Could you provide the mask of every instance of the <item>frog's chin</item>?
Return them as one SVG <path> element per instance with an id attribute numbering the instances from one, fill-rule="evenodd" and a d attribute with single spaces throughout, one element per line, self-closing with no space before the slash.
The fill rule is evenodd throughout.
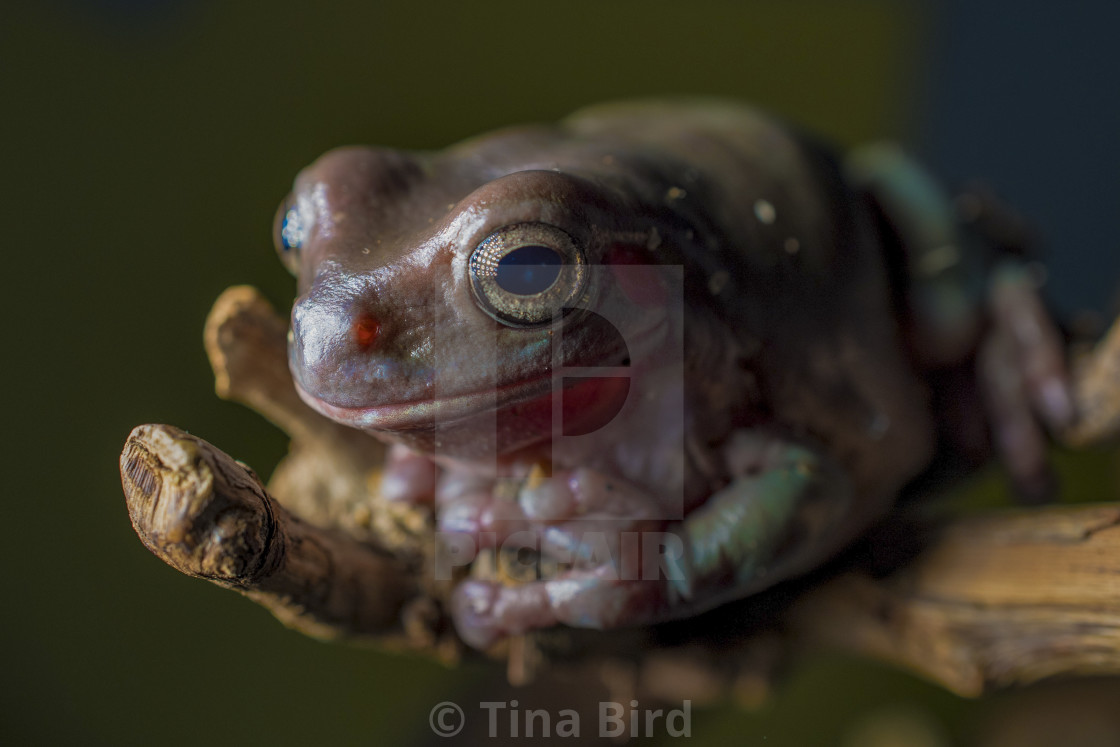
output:
<path id="1" fill-rule="evenodd" d="M 498 412 L 523 402 L 539 399 L 550 392 L 550 378 L 542 378 L 504 385 L 482 391 L 400 403 L 352 407 L 334 405 L 308 392 L 296 382 L 296 391 L 307 404 L 321 414 L 337 422 L 366 431 L 388 434 L 406 432 L 442 430 L 446 427 L 453 428 L 486 413 Z"/>

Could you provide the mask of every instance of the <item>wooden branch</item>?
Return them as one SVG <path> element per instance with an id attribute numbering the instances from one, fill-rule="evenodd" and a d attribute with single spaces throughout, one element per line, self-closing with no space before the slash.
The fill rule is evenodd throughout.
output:
<path id="1" fill-rule="evenodd" d="M 316 413 L 299 398 L 287 368 L 287 323 L 254 287 L 238 286 L 226 290 L 216 302 L 205 324 L 204 339 L 220 396 L 243 403 L 268 418 L 293 438 L 290 451 L 274 472 L 266 491 L 252 471 L 209 443 L 166 425 L 141 426 L 132 432 L 121 458 L 122 481 L 134 527 L 149 550 L 178 570 L 238 591 L 270 609 L 285 624 L 320 638 L 376 638 L 378 644 L 423 649 L 447 661 L 458 657 L 460 648 L 436 599 L 445 594 L 429 569 L 434 546 L 432 517 L 420 508 L 381 501 L 377 488 L 386 448 L 370 436 L 338 424 Z"/>
<path id="2" fill-rule="evenodd" d="M 795 637 L 874 656 L 919 672 L 960 695 L 973 696 L 997 688 L 1027 683 L 1058 674 L 1120 674 L 1120 506 L 1061 506 L 955 520 L 916 561 L 885 580 L 852 572 L 808 593 L 791 609 L 790 624 Z"/>
<path id="3" fill-rule="evenodd" d="M 377 488 L 384 449 L 375 439 L 321 417 L 298 398 L 287 370 L 286 323 L 253 288 L 237 287 L 220 297 L 207 322 L 205 338 L 220 396 L 242 402 L 271 419 L 292 437 L 291 451 L 274 473 L 267 493 L 252 472 L 209 444 L 168 426 L 141 426 L 130 437 L 120 461 L 132 523 L 146 546 L 175 569 L 245 593 L 292 626 L 321 637 L 369 636 L 454 658 L 460 650 L 443 609 L 452 584 L 433 582 L 434 526 L 429 509 L 382 500 Z M 776 604 L 756 597 L 688 622 L 689 637 L 683 641 L 641 632 L 545 631 L 542 638 L 571 640 L 557 648 L 565 659 L 615 657 L 614 681 L 633 679 L 635 690 L 673 699 L 734 690 L 747 702 L 756 702 L 788 651 L 825 644 L 906 666 L 965 696 L 1058 674 L 1120 673 L 1120 505 L 1088 507 L 1064 506 L 949 520 L 919 556 L 885 579 L 853 567 Z M 1120 323 L 1076 369 L 1076 397 L 1082 419 L 1062 440 L 1079 447 L 1120 434 Z M 506 647 L 512 672 L 525 679 L 529 660 L 547 668 L 555 659 L 537 649 L 536 634 Z M 739 617 L 747 607 L 770 610 L 749 624 Z M 675 683 L 688 690 L 670 694 Z"/>
<path id="4" fill-rule="evenodd" d="M 169 426 L 149 425 L 137 427 L 129 437 L 121 457 L 122 479 L 132 525 L 147 548 L 178 571 L 239 591 L 270 610 L 286 624 L 315 637 L 388 636 L 401 631 L 401 611 L 405 602 L 418 593 L 414 571 L 388 553 L 382 553 L 343 534 L 320 529 L 301 520 L 273 501 L 252 472 L 206 442 Z"/>
<path id="5" fill-rule="evenodd" d="M 381 500 L 378 488 L 386 447 L 365 433 L 341 425 L 312 410 L 297 394 L 287 365 L 287 322 L 254 287 L 234 285 L 217 299 L 205 323 L 204 343 L 214 371 L 218 396 L 248 405 L 285 431 L 293 439 L 289 456 L 275 469 L 268 486 L 275 499 L 304 519 L 319 526 L 340 528 L 358 539 L 384 545 L 416 566 L 432 553 L 433 518 L 423 508 Z"/>
<path id="6" fill-rule="evenodd" d="M 1076 448 L 1089 446 L 1109 440 L 1120 434 L 1120 321 L 1116 321 L 1105 337 L 1092 352 L 1076 363 L 1074 370 L 1075 394 L 1080 421 L 1062 438 L 1069 445 Z"/>
<path id="7" fill-rule="evenodd" d="M 795 636 L 807 642 L 825 643 L 908 667 L 963 695 L 976 695 L 996 688 L 1032 682 L 1055 674 L 1120 674 L 1120 505 L 1058 506 L 951 520 L 922 554 L 896 574 L 884 580 L 853 572 L 809 592 L 792 610 L 790 620 Z M 1060 438 L 1073 448 L 1100 444 L 1120 434 L 1120 325 L 1118 321 L 1094 351 L 1075 365 L 1075 395 L 1080 421 Z"/>
<path id="8" fill-rule="evenodd" d="M 1120 504 L 1088 506 L 1058 506 L 950 519 L 919 556 L 887 579 L 853 571 L 809 591 L 791 608 L 788 623 L 796 643 L 823 644 L 875 657 L 912 669 L 959 694 L 971 696 L 1056 675 L 1120 673 Z M 1060 439 L 1074 448 L 1101 444 L 1120 434 L 1120 320 L 1096 348 L 1074 367 L 1074 390 L 1080 421 Z"/>

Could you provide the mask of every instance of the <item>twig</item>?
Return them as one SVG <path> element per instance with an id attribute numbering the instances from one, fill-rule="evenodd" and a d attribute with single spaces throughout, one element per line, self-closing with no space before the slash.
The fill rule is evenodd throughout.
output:
<path id="1" fill-rule="evenodd" d="M 168 426 L 141 426 L 130 437 L 120 462 L 133 524 L 147 547 L 176 569 L 245 593 L 291 625 L 317 636 L 372 636 L 453 657 L 459 648 L 442 609 L 452 583 L 435 583 L 430 563 L 435 538 L 430 511 L 381 500 L 377 488 L 384 448 L 369 436 L 336 424 L 312 411 L 296 395 L 286 364 L 286 323 L 253 288 L 237 287 L 222 295 L 207 321 L 205 339 L 221 396 L 246 403 L 292 436 L 292 450 L 274 474 L 267 493 L 252 472 L 209 444 Z M 1120 672 L 1120 505 L 1089 507 L 1060 507 L 951 520 L 918 557 L 885 579 L 854 569 L 805 591 L 769 624 L 743 625 L 724 619 L 716 646 L 697 636 L 681 647 L 663 646 L 657 636 L 627 636 L 662 690 L 673 679 L 744 691 L 746 701 L 756 702 L 786 651 L 824 643 L 910 667 L 964 695 L 1066 673 Z M 1061 438 L 1077 447 L 1097 443 L 1120 432 L 1120 322 L 1076 371 L 1076 397 L 1082 416 L 1079 425 Z M 529 637 L 507 650 L 514 675 L 527 679 L 539 657 Z M 583 649 L 596 657 L 613 649 L 608 635 Z M 741 606 L 710 614 L 736 615 Z"/>
<path id="2" fill-rule="evenodd" d="M 1087 447 L 1113 438 L 1120 434 L 1120 321 L 1116 321 L 1105 337 L 1092 352 L 1079 361 L 1075 367 L 1075 394 L 1080 418 L 1078 424 L 1069 432 L 1063 435 L 1063 440 L 1072 447 Z"/>
<path id="3" fill-rule="evenodd" d="M 853 572 L 811 591 L 796 603 L 790 613 L 791 630 L 803 642 L 824 643 L 914 669 L 960 695 L 973 696 L 997 688 L 1027 683 L 1058 674 L 1120 673 L 1120 505 L 1076 507 L 1062 506 L 954 520 L 916 561 L 885 580 Z"/>
<path id="4" fill-rule="evenodd" d="M 271 611 L 285 623 L 311 635 L 324 638 L 398 633 L 401 627 L 401 610 L 406 600 L 417 593 L 415 581 L 405 566 L 388 553 L 379 553 L 349 537 L 307 524 L 273 501 L 252 472 L 206 442 L 169 426 L 152 425 L 135 428 L 121 456 L 122 479 L 132 523 L 144 545 L 176 570 L 242 592 Z"/>

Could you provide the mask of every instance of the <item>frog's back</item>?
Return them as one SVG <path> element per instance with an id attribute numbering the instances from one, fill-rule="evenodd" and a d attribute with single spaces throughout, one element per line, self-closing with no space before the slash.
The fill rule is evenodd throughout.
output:
<path id="1" fill-rule="evenodd" d="M 750 366 L 777 426 L 823 443 L 847 465 L 860 494 L 868 496 L 867 514 L 872 515 L 932 459 L 935 431 L 926 388 L 906 351 L 888 271 L 888 255 L 867 198 L 847 186 L 837 162 L 827 150 L 757 109 L 723 102 L 650 102 L 605 105 L 578 112 L 564 123 L 578 137 L 613 140 L 664 155 L 680 165 L 661 172 L 677 175 L 678 184 L 668 185 L 666 207 L 682 214 L 703 236 L 685 247 L 685 267 L 710 281 L 701 285 L 739 345 L 754 353 Z"/>

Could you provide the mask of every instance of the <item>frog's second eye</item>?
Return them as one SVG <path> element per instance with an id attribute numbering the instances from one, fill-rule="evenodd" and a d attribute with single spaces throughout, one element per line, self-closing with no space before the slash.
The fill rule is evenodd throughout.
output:
<path id="1" fill-rule="evenodd" d="M 303 246 L 306 236 L 306 227 L 298 209 L 291 200 L 286 200 L 280 207 L 276 215 L 274 231 L 274 244 L 282 262 L 293 274 L 297 272 L 299 250 Z"/>
<path id="2" fill-rule="evenodd" d="M 578 298 L 586 283 L 587 267 L 584 252 L 567 233 L 551 225 L 540 223 L 525 223 L 505 227 L 493 233 L 477 246 L 470 257 L 469 268 L 472 292 L 481 309 L 502 323 L 512 326 L 534 326 L 547 323 L 560 314 Z"/>

